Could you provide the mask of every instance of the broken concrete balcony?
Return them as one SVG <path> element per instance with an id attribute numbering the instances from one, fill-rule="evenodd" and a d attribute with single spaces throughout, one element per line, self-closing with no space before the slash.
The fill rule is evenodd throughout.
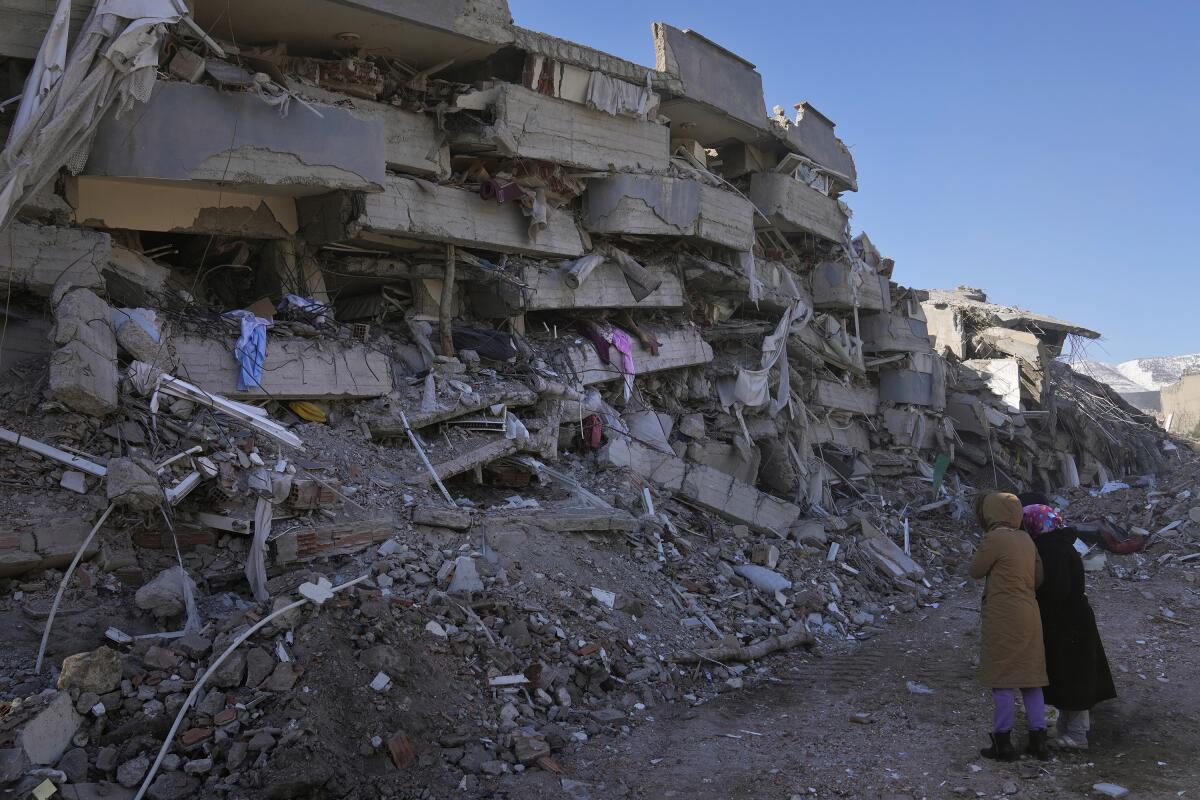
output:
<path id="1" fill-rule="evenodd" d="M 825 195 L 801 181 L 784 174 L 773 172 L 763 172 L 752 175 L 749 196 L 753 203 L 767 218 L 770 224 L 786 234 L 812 234 L 834 242 L 842 242 L 845 236 L 848 219 L 837 200 Z"/>
<path id="2" fill-rule="evenodd" d="M 284 117 L 252 93 L 224 93 L 202 85 L 166 81 L 156 83 L 151 99 L 135 113 L 107 115 L 98 128 L 84 174 L 99 177 L 184 182 L 236 190 L 303 196 L 339 190 L 374 192 L 383 190 L 385 171 L 383 124 L 336 107 L 321 107 L 320 117 L 301 107 Z"/>
<path id="3" fill-rule="evenodd" d="M 305 84 L 297 89 L 304 97 L 326 105 L 336 105 L 362 121 L 382 125 L 384 158 L 388 171 L 440 178 L 448 177 L 450 173 L 450 149 L 438 127 L 436 116 L 408 110 L 389 104 L 346 95 L 323 88 Z"/>
<path id="4" fill-rule="evenodd" d="M 811 277 L 813 303 L 816 310 L 848 310 L 856 307 L 863 311 L 880 311 L 891 306 L 888 279 L 866 270 L 856 270 L 846 261 L 828 261 L 819 264 L 812 270 Z"/>
<path id="5" fill-rule="evenodd" d="M 503 156 L 540 160 L 586 170 L 645 171 L 665 170 L 668 164 L 670 132 L 664 125 L 631 117 L 613 115 L 572 102 L 548 96 L 514 84 L 500 84 L 489 89 L 462 94 L 455 103 L 459 109 L 486 112 L 491 119 L 490 124 L 479 124 L 453 135 L 452 142 L 456 151 L 497 153 Z"/>
<path id="6" fill-rule="evenodd" d="M 879 395 L 874 386 L 846 384 L 836 381 L 818 378 L 812 381 L 811 403 L 825 407 L 873 417 L 878 413 Z"/>
<path id="7" fill-rule="evenodd" d="M 908 404 L 939 409 L 945 406 L 945 387 L 944 380 L 938 385 L 937 376 L 932 372 L 921 372 L 913 369 L 900 368 L 880 370 L 878 389 L 880 400 L 900 405 Z"/>
<path id="8" fill-rule="evenodd" d="M 230 3 L 226 0 L 195 0 L 189 4 L 198 23 L 215 38 L 244 45 L 272 45 L 285 42 L 290 55 L 322 54 L 337 46 L 350 46 L 371 54 L 402 59 L 408 65 L 423 70 L 453 59 L 457 66 L 481 60 L 512 41 L 511 14 L 506 0 L 327 0 L 258 0 L 248 3 Z"/>
<path id="9" fill-rule="evenodd" d="M 921 316 L 910 316 L 890 311 L 863 315 L 860 319 L 860 335 L 863 341 L 864 351 L 868 353 L 895 352 L 931 352 L 932 346 L 928 333 L 927 325 L 918 305 L 914 310 Z"/>
<path id="10" fill-rule="evenodd" d="M 388 394 L 393 388 L 391 359 L 384 354 L 357 343 L 351 344 L 325 340 L 319 342 L 302 338 L 289 339 L 268 337 L 267 354 L 259 385 L 242 392 L 237 388 L 239 365 L 234 355 L 235 337 L 218 339 L 192 334 L 174 334 L 171 340 L 180 365 L 179 376 L 210 393 L 242 399 L 268 397 L 279 400 L 326 400 L 371 398 Z"/>
<path id="11" fill-rule="evenodd" d="M 653 26 L 657 70 L 679 82 L 678 92 L 667 95 L 662 104 L 662 113 L 671 119 L 674 127 L 708 148 L 730 141 L 753 142 L 767 137 L 769 127 L 760 75 L 753 64 L 690 29 L 680 29 L 657 21 Z"/>
<path id="12" fill-rule="evenodd" d="M 960 286 L 953 290 L 925 290 L 919 293 L 939 349 L 948 348 L 961 358 L 969 355 L 971 333 L 990 327 L 1003 328 L 1035 335 L 1047 348 L 1051 358 L 1058 358 L 1068 335 L 1074 335 L 1098 340 L 1100 333 L 1074 323 L 1015 307 L 989 303 L 984 291 L 966 286 Z"/>
<path id="13" fill-rule="evenodd" d="M 693 325 L 665 331 L 647 330 L 659 342 L 658 355 L 653 354 L 635 339 L 632 350 L 636 375 L 710 363 L 713 358 L 713 350 Z M 602 361 L 594 346 L 583 339 L 569 350 L 569 357 L 575 373 L 584 385 L 588 385 L 621 379 L 623 374 L 616 366 Z M 614 348 L 609 354 L 621 355 Z"/>
<path id="14" fill-rule="evenodd" d="M 589 180 L 585 200 L 585 226 L 589 232 L 607 234 L 686 237 L 742 251 L 749 251 L 754 243 L 754 207 L 738 194 L 694 180 L 656 175 L 621 174 L 605 178 Z"/>
<path id="15" fill-rule="evenodd" d="M 680 252 L 676 258 L 682 270 L 684 281 L 688 290 L 697 292 L 706 297 L 720 295 L 739 305 L 746 301 L 750 291 L 749 278 L 740 265 L 731 265 L 707 259 L 692 253 Z M 784 263 L 755 257 L 755 276 L 759 282 L 762 295 L 756 305 L 760 310 L 780 312 L 790 307 L 799 299 L 807 309 L 813 307 L 813 299 L 808 289 L 808 281 L 804 276 L 796 274 Z"/>
<path id="16" fill-rule="evenodd" d="M 530 80 L 523 85 L 535 89 L 534 81 L 545 76 L 548 67 L 551 74 L 550 89 L 554 96 L 580 103 L 585 102 L 587 86 L 593 71 L 643 87 L 649 79 L 654 90 L 682 93 L 682 84 L 677 77 L 610 54 L 589 46 L 518 26 L 513 26 L 513 46 L 526 54 L 525 76 Z M 651 114 L 659 102 L 659 98 L 652 98 Z"/>
<path id="17" fill-rule="evenodd" d="M 807 102 L 795 104 L 796 115 L 794 121 L 789 121 L 786 129 L 776 124 L 775 133 L 786 142 L 789 148 L 809 159 L 831 174 L 840 187 L 853 191 L 857 190 L 857 175 L 853 158 L 849 150 L 835 133 L 835 123 Z"/>
<path id="18" fill-rule="evenodd" d="M 0 231 L 0 282 L 17 289 L 22 289 L 47 298 L 60 281 L 74 287 L 97 289 L 103 286 L 104 280 L 101 273 L 107 266 L 111 251 L 111 239 L 109 234 L 80 229 L 13 222 Z"/>
<path id="19" fill-rule="evenodd" d="M 382 193 L 357 196 L 341 193 L 299 200 L 297 205 L 305 237 L 314 242 L 353 242 L 389 246 L 401 246 L 414 240 L 429 240 L 458 244 L 480 250 L 516 253 L 542 257 L 573 258 L 583 254 L 584 248 L 579 230 L 572 215 L 557 209 L 548 209 L 547 224 L 540 230 L 531 231 L 530 221 L 516 202 L 501 203 L 484 199 L 469 190 L 389 175 Z"/>
<path id="20" fill-rule="evenodd" d="M 676 271 L 663 264 L 646 264 L 644 268 L 660 282 L 656 289 L 640 300 L 635 297 L 623 272 L 613 261 L 606 261 L 592 270 L 584 283 L 576 288 L 568 282 L 568 267 L 534 263 L 519 264 L 514 267 L 521 285 L 501 280 L 494 281 L 480 280 L 471 281 L 465 288 L 475 312 L 484 317 L 514 316 L 518 313 L 583 308 L 678 308 L 684 305 L 684 286 Z"/>

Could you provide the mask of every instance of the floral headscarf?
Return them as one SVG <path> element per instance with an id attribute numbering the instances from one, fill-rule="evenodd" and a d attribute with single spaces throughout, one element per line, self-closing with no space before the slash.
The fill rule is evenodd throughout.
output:
<path id="1" fill-rule="evenodd" d="M 1066 527 L 1065 521 L 1059 512 L 1052 506 L 1037 504 L 1025 506 L 1023 510 L 1023 518 L 1022 527 L 1032 536 L 1036 536 Z"/>

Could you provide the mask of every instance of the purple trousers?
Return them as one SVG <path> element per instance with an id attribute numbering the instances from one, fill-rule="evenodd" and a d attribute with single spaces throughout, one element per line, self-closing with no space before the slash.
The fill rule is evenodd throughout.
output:
<path id="1" fill-rule="evenodd" d="M 993 689 L 994 710 L 993 723 L 993 731 L 997 733 L 1006 733 L 1011 731 L 1015 724 L 1015 689 Z M 1046 730 L 1045 714 L 1045 706 L 1042 688 L 1024 688 L 1020 690 L 1025 708 L 1029 730 Z"/>

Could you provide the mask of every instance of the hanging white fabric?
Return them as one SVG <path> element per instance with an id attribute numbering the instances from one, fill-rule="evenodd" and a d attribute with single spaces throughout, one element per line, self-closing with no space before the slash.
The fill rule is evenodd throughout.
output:
<path id="1" fill-rule="evenodd" d="M 27 88 L 28 104 L 24 98 L 17 116 L 23 123 L 14 129 L 0 160 L 0 229 L 4 228 L 19 209 L 65 165 L 76 175 L 83 169 L 94 133 L 103 117 L 114 108 L 120 113 L 136 101 L 148 101 L 155 78 L 166 24 L 177 23 L 188 10 L 181 0 L 99 0 L 60 70 L 52 69 L 65 40 L 64 27 L 54 24 L 39 54 L 42 70 L 30 76 L 35 85 Z"/>
<path id="2" fill-rule="evenodd" d="M 14 141 L 37 113 L 53 87 L 63 75 L 66 65 L 71 5 L 70 0 L 59 0 L 53 19 L 41 45 L 33 67 L 26 81 L 17 115 L 9 132 L 8 143 Z"/>

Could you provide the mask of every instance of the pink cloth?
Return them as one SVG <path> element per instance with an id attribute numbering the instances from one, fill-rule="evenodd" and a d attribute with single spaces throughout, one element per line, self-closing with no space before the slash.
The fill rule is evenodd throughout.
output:
<path id="1" fill-rule="evenodd" d="M 613 327 L 611 337 L 612 344 L 622 355 L 621 363 L 620 367 L 625 374 L 630 375 L 635 374 L 635 366 L 632 354 L 633 341 L 629 334 L 619 328 Z"/>

